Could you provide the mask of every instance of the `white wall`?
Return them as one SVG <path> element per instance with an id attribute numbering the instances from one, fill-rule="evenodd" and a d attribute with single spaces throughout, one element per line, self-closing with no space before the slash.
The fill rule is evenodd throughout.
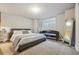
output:
<path id="1" fill-rule="evenodd" d="M 76 42 L 75 47 L 78 52 L 79 50 L 79 5 L 77 3 L 75 7 L 75 12 L 76 24 Z"/>
<path id="2" fill-rule="evenodd" d="M 72 19 L 70 18 L 75 18 L 75 8 L 72 8 L 65 11 L 65 20 Z"/>
<path id="3" fill-rule="evenodd" d="M 38 32 L 39 26 L 39 24 L 38 19 L 33 19 L 32 22 L 32 26 L 33 32 Z"/>
<path id="4" fill-rule="evenodd" d="M 65 24 L 65 13 L 61 14 L 57 16 L 56 17 L 56 30 L 60 32 L 62 36 L 64 36 Z"/>
<path id="5" fill-rule="evenodd" d="M 32 28 L 32 21 L 29 19 L 19 16 L 9 14 L 1 13 L 1 26 L 5 27 L 14 28 Z"/>

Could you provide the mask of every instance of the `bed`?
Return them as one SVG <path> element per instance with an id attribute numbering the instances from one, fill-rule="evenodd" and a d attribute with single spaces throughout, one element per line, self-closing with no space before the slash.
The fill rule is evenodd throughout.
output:
<path id="1" fill-rule="evenodd" d="M 31 29 L 25 29 L 21 28 L 23 29 L 19 29 L 13 28 L 15 29 L 11 29 L 9 36 L 10 41 L 14 42 L 13 43 L 13 45 L 15 49 L 15 51 L 20 52 L 33 46 L 45 41 L 46 40 L 46 36 L 42 34 L 36 33 L 30 33 L 32 32 L 27 33 L 27 31 L 31 31 Z M 24 33 L 23 34 L 23 32 L 24 32 Z M 26 32 L 26 33 L 25 34 L 25 32 Z"/>

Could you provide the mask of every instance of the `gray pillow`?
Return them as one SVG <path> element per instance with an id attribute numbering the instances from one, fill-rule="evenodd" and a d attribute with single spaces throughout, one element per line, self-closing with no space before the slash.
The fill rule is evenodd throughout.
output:
<path id="1" fill-rule="evenodd" d="M 28 34 L 29 33 L 28 30 L 24 30 L 23 29 L 22 34 Z"/>

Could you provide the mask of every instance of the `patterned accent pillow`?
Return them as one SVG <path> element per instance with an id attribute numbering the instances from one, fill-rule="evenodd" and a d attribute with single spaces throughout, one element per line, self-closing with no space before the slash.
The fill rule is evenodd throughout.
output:
<path id="1" fill-rule="evenodd" d="M 30 32 L 27 30 L 22 30 L 22 34 L 28 34 Z"/>

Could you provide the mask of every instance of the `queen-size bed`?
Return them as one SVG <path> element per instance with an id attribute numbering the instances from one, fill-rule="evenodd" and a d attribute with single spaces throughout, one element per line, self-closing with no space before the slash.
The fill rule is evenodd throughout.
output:
<path id="1" fill-rule="evenodd" d="M 42 34 L 37 33 L 33 33 L 32 34 L 31 29 L 22 29 L 24 28 L 20 29 L 16 29 L 15 28 L 11 29 L 9 36 L 10 42 L 11 40 L 15 49 L 15 51 L 20 52 L 35 45 L 37 45 L 37 44 L 42 42 L 46 40 L 46 37 Z"/>

